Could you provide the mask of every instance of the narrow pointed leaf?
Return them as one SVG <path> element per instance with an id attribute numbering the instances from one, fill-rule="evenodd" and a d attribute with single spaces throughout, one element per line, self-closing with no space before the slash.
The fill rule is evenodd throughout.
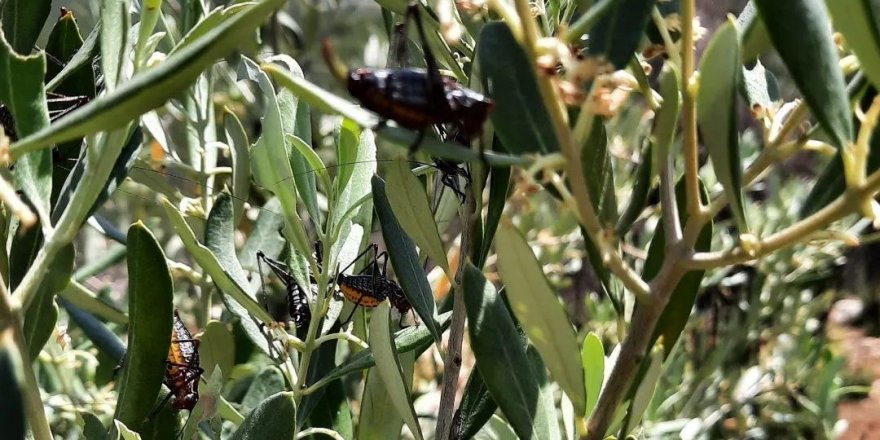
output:
<path id="1" fill-rule="evenodd" d="M 233 209 L 234 215 L 233 220 L 233 224 L 237 225 L 241 219 L 244 211 L 244 200 L 246 200 L 250 187 L 250 162 L 249 151 L 250 143 L 241 122 L 234 113 L 227 111 L 224 115 L 224 125 L 227 142 L 231 151 L 232 169 L 232 181 Z"/>
<path id="2" fill-rule="evenodd" d="M 584 376 L 583 368 L 578 352 L 578 344 L 574 330 L 554 291 L 550 287 L 537 260 L 528 244 L 511 223 L 505 223 L 499 229 L 496 244 L 499 270 L 513 311 L 532 342 L 538 350 L 552 375 L 569 397 L 578 413 L 584 414 L 586 406 Z"/>
<path id="3" fill-rule="evenodd" d="M 373 195 L 376 211 L 382 227 L 382 232 L 389 254 L 389 258 L 402 289 L 424 324 L 439 343 L 441 337 L 437 321 L 436 308 L 433 297 L 433 293 L 419 259 L 414 243 L 403 230 L 395 217 L 389 204 L 385 189 L 385 182 L 375 175 L 372 180 Z"/>
<path id="4" fill-rule="evenodd" d="M 375 355 L 376 363 L 376 369 L 381 377 L 394 407 L 417 440 L 421 440 L 423 438 L 415 411 L 412 405 L 410 388 L 392 342 L 393 335 L 390 324 L 390 303 L 386 300 L 381 303 L 374 309 L 370 321 L 369 344 Z"/>
<path id="5" fill-rule="evenodd" d="M 630 406 L 627 416 L 627 426 L 623 427 L 623 432 L 627 433 L 633 430 L 637 426 L 649 404 L 654 394 L 659 379 L 662 372 L 662 365 L 664 357 L 664 349 L 662 341 L 658 341 L 653 347 L 649 356 L 649 362 L 647 366 L 646 371 L 637 387 Z"/>
<path id="6" fill-rule="evenodd" d="M 601 222 L 606 225 L 615 223 L 617 216 L 617 205 L 615 196 L 613 174 L 610 157 L 607 148 L 608 140 L 602 116 L 594 118 L 592 131 L 581 152 L 581 159 L 583 166 L 583 173 L 594 207 Z"/>
<path id="7" fill-rule="evenodd" d="M 458 408 L 456 412 L 453 426 L 457 426 L 458 432 L 461 438 L 472 438 L 487 423 L 499 407 L 490 394 L 489 390 L 481 375 L 478 366 L 472 370 L 466 385 Z"/>
<path id="8" fill-rule="evenodd" d="M 748 233 L 741 185 L 742 169 L 738 143 L 739 137 L 737 127 L 737 86 L 741 63 L 739 52 L 739 42 L 734 21 L 730 18 L 715 34 L 704 53 L 701 63 L 699 92 L 697 98 L 699 127 L 713 164 L 713 168 L 728 197 L 740 234 Z"/>
<path id="9" fill-rule="evenodd" d="M 271 336 L 261 324 L 275 322 L 257 302 L 235 253 L 232 204 L 228 193 L 222 193 L 216 200 L 208 218 L 205 230 L 205 247 L 198 243 L 192 232 L 176 210 L 166 205 L 166 210 L 192 256 L 212 278 L 222 292 L 221 299 L 230 311 L 241 319 L 241 323 L 245 331 L 257 347 L 271 356 L 275 353 Z"/>
<path id="10" fill-rule="evenodd" d="M 501 298 L 479 270 L 468 263 L 464 275 L 465 297 L 471 343 L 477 360 L 477 366 L 492 396 L 519 437 L 523 439 L 540 439 L 551 438 L 549 424 L 558 422 L 545 419 L 546 411 L 537 407 L 542 404 L 539 386 L 531 370 L 526 352 L 520 344 L 512 343 L 511 338 L 518 333 L 507 308 Z"/>
<path id="11" fill-rule="evenodd" d="M 42 348 L 48 340 L 55 328 L 58 314 L 55 298 L 56 294 L 65 289 L 70 282 L 74 266 L 74 260 L 75 254 L 73 245 L 67 245 L 59 253 L 47 274 L 42 280 L 34 303 L 26 310 L 23 328 L 31 359 L 36 359 Z"/>
<path id="12" fill-rule="evenodd" d="M 194 259 L 211 277 L 224 294 L 229 295 L 255 317 L 264 323 L 273 323 L 271 316 L 256 303 L 244 287 L 235 282 L 233 276 L 224 270 L 217 257 L 207 248 L 198 242 L 193 232 L 177 209 L 165 199 L 163 203 L 166 214 L 171 221 L 175 231 L 182 241 Z"/>
<path id="13" fill-rule="evenodd" d="M 50 14 L 52 2 L 37 0 L 8 0 L 0 3 L 2 10 L 2 31 L 17 53 L 28 55 L 32 52 L 45 23 Z"/>
<path id="14" fill-rule="evenodd" d="M 488 255 L 500 221 L 506 202 L 509 190 L 511 178 L 511 168 L 494 168 L 491 173 L 490 178 L 489 200 L 485 222 L 479 250 L 479 255 L 473 259 L 475 266 L 479 267 L 483 266 Z"/>
<path id="15" fill-rule="evenodd" d="M 102 30 L 100 34 L 101 60 L 101 69 L 104 76 L 104 83 L 107 90 L 112 92 L 120 82 L 124 80 L 124 73 L 125 65 L 128 59 L 129 49 L 128 35 L 131 22 L 129 10 L 131 0 L 102 0 L 100 8 L 101 12 L 101 22 Z"/>
<path id="16" fill-rule="evenodd" d="M 386 175 L 386 195 L 396 218 L 405 231 L 432 260 L 443 269 L 448 277 L 452 276 L 443 246 L 423 186 L 410 169 L 407 161 L 399 157 L 392 165 Z"/>
<path id="17" fill-rule="evenodd" d="M 877 2 L 860 0 L 825 0 L 826 4 L 834 22 L 836 30 L 844 36 L 846 44 L 857 56 L 862 70 L 876 87 L 880 85 L 880 6 Z"/>
<path id="18" fill-rule="evenodd" d="M 24 137 L 49 127 L 49 118 L 43 81 L 46 67 L 45 55 L 41 53 L 33 56 L 22 56 L 15 53 L 0 32 L 0 105 L 4 105 L 14 119 L 14 131 L 18 138 Z M 51 154 L 47 151 L 29 153 L 17 160 L 13 174 L 17 187 L 22 189 L 35 208 L 40 219 L 48 218 L 52 181 Z M 30 48 L 25 52 L 30 53 Z"/>
<path id="19" fill-rule="evenodd" d="M 617 69 L 625 67 L 634 54 L 649 22 L 652 10 L 655 4 L 655 0 L 619 0 L 613 5 L 611 10 L 603 15 L 590 32 L 590 41 L 588 52 L 594 56 L 601 56 Z"/>
<path id="20" fill-rule="evenodd" d="M 559 145 L 550 118 L 540 94 L 532 66 L 521 46 L 516 40 L 507 25 L 502 22 L 493 22 L 484 26 L 480 34 L 479 43 L 476 50 L 480 69 L 488 86 L 489 93 L 495 101 L 495 107 L 490 116 L 497 135 L 510 151 L 516 153 L 551 153 L 559 150 Z"/>
<path id="21" fill-rule="evenodd" d="M 589 417 L 596 405 L 604 382 L 605 366 L 604 348 L 600 339 L 595 333 L 591 332 L 585 337 L 581 351 L 581 358 L 584 370 L 584 377 L 586 388 L 586 408 L 585 417 Z"/>
<path id="22" fill-rule="evenodd" d="M 4 435 L 11 439 L 24 439 L 26 432 L 26 423 L 24 411 L 24 398 L 23 391 L 24 381 L 21 360 L 18 354 L 18 348 L 13 345 L 11 337 L 0 338 L 0 387 L 3 391 L 0 395 L 0 423 L 2 423 Z"/>
<path id="23" fill-rule="evenodd" d="M 779 54 L 820 125 L 828 134 L 834 147 L 843 148 L 852 138 L 853 128 L 843 75 L 838 64 L 838 57 L 825 6 L 821 0 L 792 0 L 783 2 L 772 0 L 754 0 L 775 48 Z"/>
<path id="24" fill-rule="evenodd" d="M 68 115 L 57 123 L 18 141 L 9 148 L 14 159 L 25 153 L 97 132 L 122 127 L 142 114 L 159 106 L 185 89 L 209 66 L 219 58 L 233 51 L 240 44 L 242 34 L 253 31 L 276 9 L 283 4 L 285 0 L 263 0 L 205 35 L 185 49 L 167 59 L 160 65 L 122 84 L 113 92 L 102 96 Z"/>
<path id="25" fill-rule="evenodd" d="M 306 237 L 302 222 L 297 211 L 297 190 L 292 184 L 294 175 L 290 160 L 289 149 L 280 146 L 286 146 L 284 126 L 293 124 L 295 112 L 286 111 L 283 117 L 275 91 L 267 75 L 261 71 L 253 61 L 243 58 L 244 73 L 250 79 L 258 83 L 263 95 L 265 112 L 262 118 L 262 134 L 250 151 L 254 177 L 257 183 L 274 193 L 280 201 L 286 225 L 285 233 L 296 249 L 302 253 L 310 253 L 311 245 Z"/>
<path id="26" fill-rule="evenodd" d="M 114 419 L 137 431 L 151 411 L 159 392 L 164 376 L 166 359 L 171 341 L 173 284 L 164 253 L 151 232 L 142 223 L 135 223 L 130 227 L 127 238 L 128 254 L 129 300 L 129 331 L 128 346 L 119 379 L 119 392 Z"/>

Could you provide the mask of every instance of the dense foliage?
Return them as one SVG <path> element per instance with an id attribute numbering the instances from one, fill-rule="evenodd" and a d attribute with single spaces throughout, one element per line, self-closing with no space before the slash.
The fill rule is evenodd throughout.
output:
<path id="1" fill-rule="evenodd" d="M 5 438 L 363 438 L 603 438 L 609 435 L 687 438 L 824 438 L 841 431 L 836 408 L 842 397 L 865 392 L 824 337 L 840 258 L 880 221 L 880 139 L 872 136 L 880 114 L 875 88 L 880 78 L 879 10 L 855 0 L 753 0 L 710 30 L 702 29 L 694 0 L 639 0 L 339 1 L 100 0 L 67 2 L 59 15 L 49 0 L 0 0 L 0 156 L 7 165 L 0 173 L 0 231 L 6 244 L 0 255 L 0 419 Z M 356 97 L 344 64 L 389 75 Z"/>

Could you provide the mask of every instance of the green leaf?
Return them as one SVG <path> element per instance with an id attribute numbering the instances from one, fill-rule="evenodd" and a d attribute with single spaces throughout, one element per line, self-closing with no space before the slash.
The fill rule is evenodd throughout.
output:
<path id="1" fill-rule="evenodd" d="M 435 341 L 439 344 L 441 335 L 437 321 L 436 307 L 433 297 L 433 293 L 421 263 L 414 243 L 400 226 L 393 213 L 386 194 L 384 181 L 375 175 L 372 180 L 373 196 L 377 215 L 382 227 L 382 234 L 388 250 L 390 260 L 403 292 L 425 325 L 434 337 Z"/>
<path id="2" fill-rule="evenodd" d="M 681 104 L 680 83 L 680 72 L 674 64 L 665 63 L 659 79 L 661 96 L 663 101 L 655 119 L 655 125 L 652 134 L 652 142 L 654 154 L 658 157 L 668 156 L 670 147 L 678 130 L 678 123 Z"/>
<path id="3" fill-rule="evenodd" d="M 32 52 L 45 23 L 49 16 L 51 8 L 51 2 L 42 0 L 8 0 L 0 3 L 2 10 L 2 31 L 16 52 L 27 55 Z"/>
<path id="4" fill-rule="evenodd" d="M 341 115 L 353 121 L 362 127 L 372 129 L 378 126 L 379 120 L 377 116 L 359 107 L 344 99 L 322 89 L 316 85 L 302 78 L 292 75 L 283 69 L 271 64 L 264 64 L 261 68 L 282 86 L 291 90 L 298 96 L 312 106 L 327 113 Z M 461 162 L 470 162 L 481 160 L 480 153 L 455 143 L 441 142 L 432 138 L 426 138 L 419 146 L 420 150 L 434 156 Z M 377 136 L 403 147 L 409 147 L 419 137 L 416 132 L 398 127 L 385 126 L 376 130 Z M 488 163 L 494 166 L 507 166 L 527 163 L 528 159 L 520 157 L 487 152 L 484 157 Z"/>
<path id="5" fill-rule="evenodd" d="M 36 359 L 55 328 L 58 312 L 55 302 L 55 294 L 65 289 L 70 281 L 74 266 L 74 260 L 75 254 L 73 245 L 66 245 L 58 254 L 48 273 L 42 280 L 34 302 L 25 313 L 23 329 L 28 348 L 30 359 Z"/>
<path id="6" fill-rule="evenodd" d="M 396 438 L 400 437 L 403 420 L 396 410 L 386 386 L 377 368 L 373 367 L 368 372 L 365 380 L 362 401 L 362 409 L 357 428 L 357 438 L 363 438 L 367 439 Z"/>
<path id="7" fill-rule="evenodd" d="M 586 386 L 586 410 L 584 417 L 589 418 L 595 407 L 604 381 L 605 355 L 603 346 L 600 337 L 591 331 L 585 338 L 581 350 L 581 359 L 584 370 L 584 379 Z"/>
<path id="8" fill-rule="evenodd" d="M 130 428 L 119 420 L 113 420 L 115 430 L 117 434 L 116 436 L 117 440 L 141 440 L 140 435 L 135 431 Z"/>
<path id="9" fill-rule="evenodd" d="M 748 103 L 753 112 L 758 109 L 769 109 L 773 108 L 775 102 L 781 100 L 778 83 L 775 77 L 770 71 L 765 69 L 763 65 L 760 61 L 756 61 L 754 65 L 750 68 L 744 66 L 742 72 L 742 82 L 740 88 Z"/>
<path id="10" fill-rule="evenodd" d="M 101 353 L 113 360 L 113 362 L 118 363 L 122 361 L 125 354 L 125 347 L 122 342 L 105 324 L 89 313 L 80 309 L 72 304 L 64 298 L 59 298 L 58 302 L 67 312 L 72 322 L 76 324 Z"/>
<path id="11" fill-rule="evenodd" d="M 7 107 L 15 121 L 15 134 L 20 138 L 41 130 L 49 125 L 49 118 L 43 81 L 45 70 L 45 58 L 43 54 L 25 57 L 15 54 L 0 32 L 0 102 Z M 17 188 L 21 188 L 32 204 L 40 219 L 44 220 L 48 218 L 52 179 L 51 153 L 47 151 L 33 153 L 17 158 L 13 174 Z M 30 54 L 30 46 L 26 52 Z"/>
<path id="12" fill-rule="evenodd" d="M 11 439 L 25 439 L 26 429 L 26 424 L 24 410 L 23 381 L 23 374 L 21 360 L 18 354 L 18 350 L 12 342 L 12 337 L 0 338 L 0 387 L 3 391 L 0 395 L 0 423 L 3 428 L 4 435 Z"/>
<path id="13" fill-rule="evenodd" d="M 105 87 L 108 92 L 112 92 L 120 82 L 124 82 L 126 76 L 124 72 L 128 59 L 129 49 L 128 34 L 131 26 L 130 9 L 130 0 L 101 0 L 101 22 L 102 30 L 100 34 L 101 64 Z"/>
<path id="14" fill-rule="evenodd" d="M 64 82 L 69 78 L 76 78 L 71 80 L 72 83 L 79 83 L 78 78 L 89 76 L 94 77 L 94 72 L 92 68 L 92 62 L 98 54 L 98 45 L 100 26 L 100 21 L 95 26 L 81 46 L 69 60 L 65 60 L 65 64 L 60 72 L 52 76 L 52 79 L 46 85 L 46 91 L 54 91 Z M 88 96 L 94 96 L 94 81 L 87 85 L 92 88 L 93 92 Z M 53 43 L 51 34 L 49 44 Z M 85 73 L 79 74 L 83 69 Z"/>
<path id="15" fill-rule="evenodd" d="M 476 50 L 479 66 L 490 93 L 495 101 L 495 107 L 490 115 L 496 134 L 512 153 L 541 153 L 545 154 L 558 151 L 559 145 L 548 113 L 540 94 L 532 66 L 518 41 L 514 37 L 507 25 L 502 22 L 493 22 L 484 26 L 479 37 L 479 43 Z"/>
<path id="16" fill-rule="evenodd" d="M 607 150 L 607 136 L 602 117 L 596 116 L 593 121 L 591 133 L 581 151 L 581 158 L 585 180 L 600 221 L 606 225 L 616 223 L 617 207 L 614 188 L 613 170 L 611 166 L 611 160 Z"/>
<path id="17" fill-rule="evenodd" d="M 239 224 L 244 211 L 244 200 L 246 200 L 250 189 L 250 162 L 249 151 L 250 143 L 241 122 L 235 114 L 227 110 L 224 114 L 224 127 L 227 143 L 231 151 L 232 171 L 233 218 L 233 225 Z"/>
<path id="18" fill-rule="evenodd" d="M 83 433 L 84 438 L 88 440 L 108 440 L 109 436 L 106 428 L 97 416 L 89 412 L 84 412 L 82 416 L 84 422 Z"/>
<path id="19" fill-rule="evenodd" d="M 498 256 L 498 269 L 505 286 L 511 308 L 549 369 L 552 375 L 571 400 L 577 412 L 583 415 L 586 407 L 584 376 L 582 364 L 578 354 L 578 343 L 573 327 L 557 297 L 544 276 L 544 272 L 528 244 L 511 223 L 503 223 L 499 229 L 496 249 Z"/>
<path id="20" fill-rule="evenodd" d="M 89 52 L 89 47 L 85 46 L 72 10 L 68 12 L 60 17 L 50 33 L 45 49 L 46 53 L 55 57 L 61 64 L 50 61 L 47 65 L 46 79 L 54 82 L 62 70 L 67 69 L 67 63 L 74 62 L 79 54 Z M 80 68 L 70 72 L 70 76 L 60 77 L 65 80 L 57 82 L 57 89 L 46 86 L 47 90 L 55 90 L 68 96 L 84 96 L 93 97 L 95 93 L 94 71 L 90 68 Z"/>
<path id="21" fill-rule="evenodd" d="M 829 135 L 832 144 L 839 148 L 845 147 L 852 138 L 853 128 L 851 118 L 851 111 L 847 98 L 843 76 L 838 64 L 838 55 L 831 32 L 825 6 L 821 0 L 793 0 L 781 2 L 773 0 L 754 0 L 772 41 L 779 54 L 820 125 Z"/>
<path id="22" fill-rule="evenodd" d="M 664 342 L 658 341 L 653 347 L 650 353 L 646 371 L 637 387 L 626 417 L 627 422 L 622 431 L 624 433 L 628 433 L 635 429 L 642 417 L 645 410 L 648 406 L 655 392 L 656 386 L 662 372 L 662 365 L 664 357 Z"/>
<path id="23" fill-rule="evenodd" d="M 244 74 L 259 85 L 263 95 L 265 112 L 262 118 L 262 134 L 251 150 L 251 163 L 255 180 L 278 197 L 284 215 L 286 236 L 300 253 L 309 254 L 311 247 L 297 210 L 297 190 L 290 183 L 294 176 L 290 161 L 289 150 L 286 146 L 284 125 L 292 125 L 295 112 L 286 111 L 283 116 L 274 88 L 267 77 L 251 59 L 242 58 Z M 282 145 L 286 148 L 278 148 Z"/>
<path id="24" fill-rule="evenodd" d="M 713 168 L 728 197 L 740 234 L 748 233 L 742 190 L 742 169 L 738 143 L 737 98 L 736 90 L 741 63 L 739 53 L 739 43 L 735 23 L 731 18 L 715 32 L 703 55 L 700 66 L 700 85 L 697 99 L 698 121 L 703 139 L 713 163 Z"/>
<path id="25" fill-rule="evenodd" d="M 524 348 L 519 344 L 511 342 L 511 338 L 517 333 L 513 320 L 502 300 L 493 287 L 484 277 L 480 270 L 468 263 L 464 273 L 464 282 L 466 309 L 468 317 L 470 339 L 481 375 L 495 400 L 519 437 L 523 439 L 542 439 L 551 438 L 549 424 L 558 422 L 544 418 L 548 411 L 538 408 L 544 401 L 539 398 L 540 392 L 539 385 L 533 374 Z"/>
<path id="26" fill-rule="evenodd" d="M 474 436 L 474 440 L 517 440 L 518 438 L 513 430 L 507 422 L 497 415 L 492 415 L 487 424 Z"/>
<path id="27" fill-rule="evenodd" d="M 482 268 L 489 254 L 492 243 L 505 206 L 509 190 L 511 178 L 511 168 L 493 168 L 490 177 L 488 207 L 482 235 L 479 255 L 473 259 L 475 266 Z"/>
<path id="28" fill-rule="evenodd" d="M 163 200 L 163 206 L 168 217 L 171 221 L 175 231 L 196 262 L 201 266 L 223 292 L 231 297 L 240 304 L 257 319 L 265 323 L 273 322 L 270 315 L 256 303 L 245 288 L 236 282 L 232 276 L 224 270 L 217 258 L 208 248 L 200 244 L 185 220 L 177 209 L 166 200 Z"/>
<path id="29" fill-rule="evenodd" d="M 272 345 L 272 338 L 263 325 L 274 321 L 265 309 L 258 304 L 235 253 L 233 217 L 231 197 L 225 191 L 217 197 L 208 218 L 205 229 L 205 247 L 198 243 L 189 227 L 177 211 L 166 203 L 166 211 L 188 250 L 203 269 L 210 274 L 213 280 L 222 292 L 221 298 L 229 311 L 240 318 L 242 326 L 253 343 L 265 353 L 271 356 L 275 356 L 276 350 Z"/>
<path id="30" fill-rule="evenodd" d="M 345 257 L 354 257 L 361 245 L 361 238 L 356 236 L 350 237 L 353 224 L 352 219 L 356 217 L 360 218 L 363 230 L 370 230 L 372 223 L 372 206 L 368 203 L 357 205 L 365 200 L 369 200 L 371 191 L 371 179 L 376 171 L 376 149 L 375 137 L 372 130 L 362 130 L 350 120 L 343 120 L 339 135 L 337 150 L 339 160 L 348 163 L 354 163 L 353 167 L 346 167 L 337 176 L 335 184 L 336 204 L 331 214 L 338 230 L 340 240 L 334 244 L 331 251 L 337 259 Z M 341 255 L 349 251 L 352 255 Z"/>
<path id="31" fill-rule="evenodd" d="M 431 345 L 433 341 L 432 336 L 428 329 L 423 326 L 411 326 L 396 333 L 395 340 L 396 353 L 400 354 L 412 351 L 418 356 Z M 372 350 L 366 348 L 352 356 L 343 364 L 335 368 L 315 383 L 312 387 L 320 387 L 334 380 L 344 377 L 349 374 L 375 366 L 375 359 Z M 445 330 L 451 322 L 451 311 L 441 315 L 438 319 L 441 331 Z"/>
<path id="32" fill-rule="evenodd" d="M 294 434 L 296 411 L 293 394 L 289 392 L 283 392 L 274 395 L 264 401 L 248 415 L 232 436 L 232 440 L 286 440 L 294 438 Z"/>
<path id="33" fill-rule="evenodd" d="M 286 137 L 287 142 L 295 149 L 298 154 L 302 156 L 307 163 L 309 168 L 308 170 L 303 173 L 315 174 L 320 178 L 327 191 L 332 190 L 332 185 L 329 174 L 326 166 L 312 147 L 302 139 L 294 135 L 287 134 Z M 317 194 L 317 189 L 314 189 L 315 194 Z"/>
<path id="34" fill-rule="evenodd" d="M 880 87 L 880 4 L 874 1 L 856 0 L 826 0 L 825 3 L 832 17 L 836 30 L 843 34 L 846 44 L 857 56 L 862 70 L 876 87 Z"/>
<path id="35" fill-rule="evenodd" d="M 374 309 L 370 321 L 369 344 L 374 353 L 376 361 L 375 371 L 378 371 L 393 406 L 401 417 L 417 440 L 421 440 L 423 438 L 415 411 L 410 398 L 411 392 L 406 378 L 392 341 L 393 335 L 391 330 L 390 307 L 389 301 L 385 300 Z"/>
<path id="36" fill-rule="evenodd" d="M 549 380 L 547 373 L 547 369 L 541 357 L 536 348 L 532 345 L 527 345 L 526 352 L 532 374 L 535 378 L 539 387 L 539 402 L 536 409 L 540 413 L 538 417 L 550 421 L 556 421 L 560 418 L 555 406 L 556 398 L 557 385 Z M 561 434 L 558 423 L 551 422 L 547 424 L 548 431 L 550 435 L 549 438 L 561 438 Z"/>
<path id="37" fill-rule="evenodd" d="M 103 95 L 68 115 L 51 126 L 18 141 L 9 148 L 14 159 L 27 152 L 94 133 L 124 126 L 142 114 L 161 105 L 171 98 L 179 96 L 201 73 L 217 59 L 233 51 L 241 41 L 241 35 L 253 31 L 286 0 L 263 0 L 255 4 L 247 10 L 209 32 L 185 49 L 165 60 L 162 64 L 120 85 L 114 92 Z"/>
<path id="38" fill-rule="evenodd" d="M 282 89 L 278 94 L 277 99 L 284 131 L 284 140 L 290 159 L 290 164 L 294 174 L 294 180 L 299 196 L 316 225 L 322 225 L 320 212 L 318 208 L 317 191 L 315 179 L 314 167 L 310 166 L 310 161 L 302 154 L 303 148 L 292 146 L 292 140 L 296 138 L 296 132 L 300 101 L 290 90 Z M 288 70 L 293 75 L 303 76 L 302 70 L 293 58 L 286 55 L 274 55 L 271 60 L 286 65 Z M 306 150 L 315 153 L 308 144 Z"/>
<path id="39" fill-rule="evenodd" d="M 57 76 L 67 62 L 71 60 L 82 48 L 83 42 L 79 29 L 71 11 L 68 11 L 59 18 L 51 32 L 45 49 L 47 56 L 51 55 L 47 67 L 46 80 Z M 52 194 L 50 206 L 57 210 L 56 202 L 72 169 L 67 164 L 77 161 L 81 153 L 83 138 L 78 138 L 57 147 L 54 152 Z M 89 68 L 73 71 L 68 79 L 58 83 L 56 91 L 60 94 L 72 97 L 80 97 L 93 98 L 95 94 L 95 85 L 94 70 Z"/>
<path id="40" fill-rule="evenodd" d="M 242 413 L 247 414 L 260 405 L 260 403 L 271 396 L 284 391 L 285 387 L 285 381 L 283 376 L 277 367 L 271 366 L 267 366 L 262 369 L 254 378 L 247 392 L 241 402 L 241 408 Z"/>
<path id="41" fill-rule="evenodd" d="M 214 371 L 215 366 L 219 367 L 224 376 L 228 376 L 231 372 L 234 364 L 234 338 L 232 334 L 223 323 L 216 321 L 210 321 L 205 328 L 200 338 L 199 350 L 200 358 L 200 367 L 207 371 Z"/>
<path id="42" fill-rule="evenodd" d="M 128 348 L 119 377 L 119 392 L 114 419 L 137 431 L 150 412 L 158 395 L 164 377 L 165 363 L 170 347 L 172 323 L 172 305 L 173 285 L 164 254 L 152 233 L 139 221 L 130 227 L 127 238 L 129 290 L 128 294 L 130 323 L 129 328 Z"/>
<path id="43" fill-rule="evenodd" d="M 198 41 L 202 37 L 218 27 L 222 24 L 241 12 L 246 11 L 249 5 L 245 3 L 231 5 L 225 8 L 219 7 L 213 10 L 198 21 L 186 34 L 172 50 L 169 55 L 176 53 Z"/>
<path id="44" fill-rule="evenodd" d="M 450 279 L 453 275 L 450 270 L 441 239 L 429 205 L 427 195 L 422 184 L 409 168 L 408 161 L 397 158 L 386 173 L 386 193 L 388 201 L 397 220 L 404 230 L 433 261 L 444 270 Z"/>
<path id="45" fill-rule="evenodd" d="M 321 389 L 324 393 L 309 415 L 308 422 L 310 427 L 322 427 L 330 429 L 340 434 L 344 440 L 355 438 L 351 409 L 345 389 L 341 381 L 334 381 Z M 361 407 L 361 411 L 358 425 L 359 429 L 368 422 L 365 416 L 368 407 L 364 402 Z M 300 416 L 301 412 L 298 412 L 298 421 Z M 368 388 L 367 383 L 363 387 Z M 400 432 L 400 426 L 396 433 Z M 312 396 L 317 393 L 308 395 Z"/>
<path id="46" fill-rule="evenodd" d="M 647 205 L 648 201 L 648 194 L 652 187 L 653 176 L 657 173 L 654 169 L 653 150 L 653 145 L 649 143 L 640 155 L 641 161 L 638 165 L 636 171 L 636 179 L 630 197 L 630 201 L 624 211 L 620 216 L 615 227 L 618 238 L 624 236 L 630 229 Z"/>
<path id="47" fill-rule="evenodd" d="M 625 67 L 633 56 L 643 35 L 651 16 L 651 12 L 655 4 L 655 0 L 619 0 L 612 6 L 612 10 L 606 13 L 591 30 L 588 51 L 590 55 L 603 57 L 617 69 L 621 69 Z"/>
<path id="48" fill-rule="evenodd" d="M 478 367 L 475 367 L 471 373 L 462 396 L 459 407 L 456 411 L 454 425 L 458 423 L 459 429 L 459 437 L 465 439 L 473 437 L 492 418 L 498 407 L 490 394 L 486 384 L 481 375 Z"/>
<path id="49" fill-rule="evenodd" d="M 757 60 L 759 55 L 767 51 L 772 45 L 766 28 L 753 1 L 749 1 L 737 18 L 737 26 L 740 30 L 741 40 L 742 56 L 743 62 L 749 64 Z"/>

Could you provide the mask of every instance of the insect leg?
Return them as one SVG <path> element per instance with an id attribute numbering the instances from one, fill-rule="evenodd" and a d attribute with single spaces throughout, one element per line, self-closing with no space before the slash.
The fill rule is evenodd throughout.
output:
<path id="1" fill-rule="evenodd" d="M 424 128 L 419 130 L 418 134 L 415 141 L 409 146 L 409 151 L 408 153 L 411 158 L 417 149 L 424 139 L 426 135 L 427 130 L 428 129 Z"/>
<path id="2" fill-rule="evenodd" d="M 442 77 L 440 76 L 439 67 L 430 49 L 423 26 L 420 15 L 419 6 L 418 2 L 414 1 L 408 6 L 406 14 L 406 19 L 411 19 L 415 21 L 420 39 L 422 43 L 426 64 L 430 86 L 430 95 L 435 96 L 438 94 L 442 95 L 444 89 Z"/>
<path id="3" fill-rule="evenodd" d="M 337 275 L 343 273 L 354 265 L 359 260 L 365 256 L 370 250 L 373 250 L 375 255 L 379 246 L 374 243 L 369 246 L 362 252 L 352 260 L 352 262 L 340 271 L 337 271 Z"/>

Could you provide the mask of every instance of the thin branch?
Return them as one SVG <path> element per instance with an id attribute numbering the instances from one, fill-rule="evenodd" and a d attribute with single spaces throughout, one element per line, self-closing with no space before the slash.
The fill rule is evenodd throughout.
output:
<path id="1" fill-rule="evenodd" d="M 695 0 L 685 0 L 681 3 L 682 17 L 682 41 L 681 45 L 682 55 L 682 83 L 681 87 L 683 103 L 682 108 L 682 144 L 684 156 L 684 168 L 687 202 L 687 211 L 690 218 L 699 218 L 702 214 L 702 206 L 699 193 L 698 172 L 699 167 L 698 154 L 696 104 L 693 89 L 690 85 L 694 74 L 695 63 L 693 22 L 695 14 Z"/>
<path id="2" fill-rule="evenodd" d="M 866 184 L 859 188 L 849 190 L 829 204 L 810 216 L 786 228 L 759 241 L 754 255 L 749 255 L 739 246 L 729 251 L 696 253 L 689 257 L 682 260 L 680 264 L 689 269 L 704 269 L 736 264 L 755 259 L 792 245 L 802 240 L 832 223 L 856 211 L 860 203 L 867 198 L 872 197 L 880 188 L 880 170 L 868 177 Z"/>

